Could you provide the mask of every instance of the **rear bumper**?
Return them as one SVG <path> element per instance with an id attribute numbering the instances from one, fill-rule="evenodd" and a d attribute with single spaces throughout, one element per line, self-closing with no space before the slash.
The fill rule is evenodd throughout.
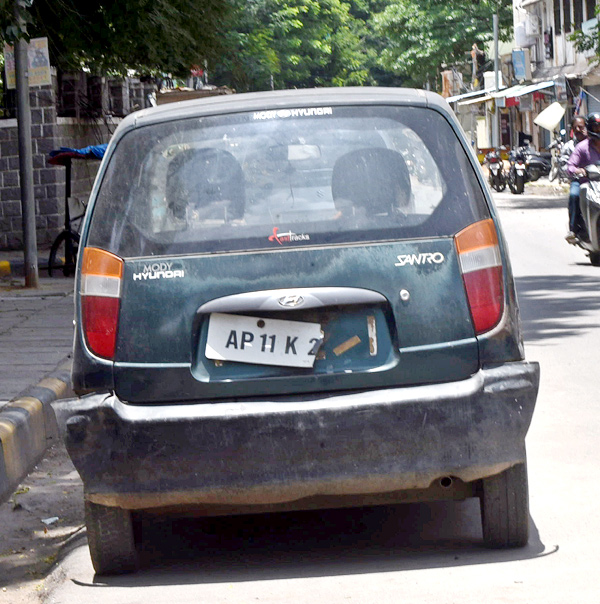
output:
<path id="1" fill-rule="evenodd" d="M 538 363 L 516 362 L 482 370 L 467 380 L 452 383 L 316 396 L 290 396 L 267 400 L 222 401 L 213 403 L 136 406 L 125 404 L 113 396 L 96 394 L 81 399 L 67 425 L 66 444 L 71 457 L 84 482 L 86 498 L 97 503 L 133 509 L 194 506 L 208 510 L 212 506 L 231 509 L 249 506 L 270 506 L 319 497 L 330 498 L 426 489 L 437 479 L 448 476 L 470 482 L 497 473 L 525 459 L 525 438 L 534 410 L 539 380 Z"/>

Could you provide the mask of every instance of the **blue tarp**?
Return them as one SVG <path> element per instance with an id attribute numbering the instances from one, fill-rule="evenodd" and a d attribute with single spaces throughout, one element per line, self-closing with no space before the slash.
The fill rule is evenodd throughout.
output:
<path id="1" fill-rule="evenodd" d="M 63 164 L 67 158 L 86 159 L 95 159 L 99 160 L 103 158 L 108 144 L 102 144 L 100 145 L 93 145 L 78 149 L 63 147 L 59 149 L 50 151 L 49 154 L 50 158 L 49 162 L 53 164 Z"/>

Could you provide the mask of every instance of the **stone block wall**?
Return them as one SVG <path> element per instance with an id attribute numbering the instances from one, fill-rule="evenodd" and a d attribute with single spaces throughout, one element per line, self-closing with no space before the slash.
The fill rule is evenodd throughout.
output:
<path id="1" fill-rule="evenodd" d="M 60 212 L 55 200 L 65 192 L 54 170 L 48 167 L 45 159 L 48 153 L 54 146 L 56 131 L 56 112 L 54 92 L 52 86 L 34 88 L 30 91 L 34 189 L 36 204 L 36 218 L 38 238 L 42 243 L 49 239 L 52 233 L 57 233 L 60 222 Z M 17 119 L 0 120 L 0 249 L 22 249 L 22 225 Z"/>
<path id="2" fill-rule="evenodd" d="M 65 185 L 65 167 L 55 166 L 48 163 L 49 151 L 62 147 L 78 148 L 108 142 L 119 120 L 115 118 L 105 117 L 99 119 L 75 117 L 58 117 L 58 85 L 55 77 L 52 86 L 31 88 L 30 93 L 31 110 L 34 190 L 36 210 L 37 242 L 40 250 L 47 249 L 64 225 Z M 17 119 L 0 119 L 0 250 L 23 250 L 21 202 Z M 87 201 L 100 161 L 73 160 L 71 187 L 72 196 Z M 74 79 L 73 90 L 80 86 L 80 79 Z"/>

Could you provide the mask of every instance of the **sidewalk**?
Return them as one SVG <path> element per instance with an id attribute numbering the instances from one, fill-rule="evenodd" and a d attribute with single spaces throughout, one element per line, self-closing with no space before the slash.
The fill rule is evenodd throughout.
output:
<path id="1" fill-rule="evenodd" d="M 73 278 L 48 278 L 40 268 L 40 286 L 37 290 L 24 288 L 22 252 L 0 252 L 0 442 L 0 501 L 8 497 L 42 456 L 48 445 L 59 436 L 51 403 L 70 394 L 70 359 L 73 335 Z"/>

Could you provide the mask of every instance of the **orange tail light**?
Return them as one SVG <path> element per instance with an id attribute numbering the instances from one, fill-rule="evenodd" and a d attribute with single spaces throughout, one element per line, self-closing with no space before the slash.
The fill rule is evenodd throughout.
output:
<path id="1" fill-rule="evenodd" d="M 455 237 L 455 242 L 459 257 L 459 261 L 475 330 L 478 335 L 493 328 L 499 322 L 503 312 L 503 303 L 504 299 L 502 263 L 497 234 L 493 220 L 489 219 L 472 224 L 458 233 Z"/>
<path id="2" fill-rule="evenodd" d="M 120 305 L 121 288 L 123 269 L 123 260 L 112 253 L 99 249 L 85 247 L 83 254 L 81 277 L 82 326 L 88 346 L 94 354 L 109 359 L 113 358 L 115 353 Z"/>

